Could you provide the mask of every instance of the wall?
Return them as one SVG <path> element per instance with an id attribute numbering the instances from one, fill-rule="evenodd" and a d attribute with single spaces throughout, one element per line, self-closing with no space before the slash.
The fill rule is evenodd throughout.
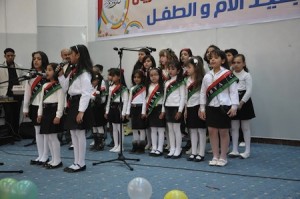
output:
<path id="1" fill-rule="evenodd" d="M 13 48 L 16 52 L 16 57 L 15 61 L 20 64 L 27 68 L 30 67 L 31 59 L 31 53 L 36 50 L 37 42 L 37 25 L 36 0 L 21 0 L 23 1 L 15 0 L 0 0 L 0 49 L 2 54 L 5 48 L 9 47 Z"/>
<path id="2" fill-rule="evenodd" d="M 171 48 L 178 54 L 181 49 L 187 47 L 191 48 L 194 54 L 203 56 L 206 49 L 210 44 L 215 44 L 222 49 L 234 47 L 241 53 L 246 54 L 247 63 L 254 81 L 253 90 L 253 100 L 257 117 L 252 120 L 252 133 L 253 137 L 275 138 L 283 139 L 300 140 L 300 135 L 298 131 L 300 111 L 300 90 L 298 86 L 300 82 L 300 69 L 299 65 L 300 61 L 300 56 L 296 54 L 300 48 L 300 42 L 299 38 L 300 28 L 300 19 L 289 20 L 269 23 L 248 25 L 233 27 L 180 33 L 160 35 L 121 39 L 105 41 L 92 41 L 95 36 L 95 28 L 91 26 L 91 32 L 89 32 L 89 49 L 94 62 L 105 65 L 105 70 L 111 67 L 117 67 L 119 62 L 118 56 L 112 47 L 131 47 L 148 46 L 157 48 L 158 51 L 164 48 Z M 133 66 L 137 59 L 137 53 L 125 51 L 123 57 L 123 65 L 128 85 Z M 96 15 L 93 10 L 89 10 L 89 24 L 95 24 Z M 153 54 L 157 62 L 159 61 L 158 52 Z"/>

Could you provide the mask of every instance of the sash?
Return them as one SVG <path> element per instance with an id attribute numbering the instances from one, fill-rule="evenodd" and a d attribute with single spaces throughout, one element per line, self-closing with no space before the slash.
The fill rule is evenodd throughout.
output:
<path id="1" fill-rule="evenodd" d="M 75 80 L 84 72 L 87 70 L 83 69 L 83 70 L 77 72 L 78 69 L 75 67 L 75 69 L 74 67 L 70 73 L 69 86 L 70 87 Z"/>
<path id="2" fill-rule="evenodd" d="M 65 77 L 69 77 L 68 76 L 72 70 L 72 67 L 74 67 L 70 64 L 68 64 L 66 71 L 64 73 Z"/>
<path id="3" fill-rule="evenodd" d="M 42 76 L 37 76 L 39 77 L 36 77 L 32 85 L 31 86 L 31 95 L 30 102 L 33 102 L 35 98 L 39 93 L 42 89 L 43 84 L 46 82 L 46 78 L 45 80 Z"/>
<path id="4" fill-rule="evenodd" d="M 60 89 L 61 88 L 61 84 L 60 86 L 59 82 L 55 81 L 56 82 L 51 82 L 44 88 L 44 92 L 43 101 L 50 96 L 56 91 Z"/>
<path id="5" fill-rule="evenodd" d="M 162 93 L 158 92 L 157 92 L 159 88 L 159 85 L 157 85 L 152 92 L 149 97 L 146 105 L 147 114 L 150 115 L 153 110 L 157 105 L 158 101 L 163 97 Z"/>
<path id="6" fill-rule="evenodd" d="M 116 86 L 112 91 L 111 95 L 111 99 L 110 103 L 113 103 L 115 99 L 122 95 L 124 92 L 128 90 L 126 87 L 120 84 Z"/>
<path id="7" fill-rule="evenodd" d="M 193 95 L 200 90 L 200 86 L 199 88 L 195 88 L 195 81 L 193 82 L 189 85 L 187 89 L 188 93 L 187 100 L 189 100 L 192 95 Z"/>
<path id="8" fill-rule="evenodd" d="M 137 87 L 136 85 L 132 91 L 132 97 L 131 101 L 132 101 L 140 94 L 147 89 L 146 88 L 146 87 L 142 85 L 137 85 Z"/>
<path id="9" fill-rule="evenodd" d="M 206 92 L 207 100 L 207 106 L 211 101 L 212 99 L 227 88 L 236 81 L 239 79 L 230 71 L 228 71 L 225 73 L 216 80 L 208 87 Z"/>
<path id="10" fill-rule="evenodd" d="M 179 82 L 175 80 L 176 81 L 171 82 L 168 86 L 166 90 L 166 96 L 165 100 L 167 99 L 170 94 L 186 82 L 183 80 Z"/>

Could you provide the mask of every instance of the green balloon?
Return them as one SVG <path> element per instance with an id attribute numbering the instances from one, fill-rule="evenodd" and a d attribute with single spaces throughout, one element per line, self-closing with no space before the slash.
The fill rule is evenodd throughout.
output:
<path id="1" fill-rule="evenodd" d="M 38 194 L 37 187 L 32 181 L 26 180 L 22 180 L 14 184 L 14 185 L 11 190 L 9 197 L 9 199 L 36 199 L 38 198 Z"/>
<path id="2" fill-rule="evenodd" d="M 12 178 L 5 178 L 1 180 L 0 181 L 0 193 L 1 199 L 10 199 L 9 196 L 11 192 L 12 187 L 17 183 L 17 182 L 18 181 Z"/>

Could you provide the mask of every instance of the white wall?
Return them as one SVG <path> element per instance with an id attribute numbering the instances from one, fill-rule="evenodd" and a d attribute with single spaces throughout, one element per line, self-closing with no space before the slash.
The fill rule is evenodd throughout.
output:
<path id="1" fill-rule="evenodd" d="M 252 120 L 252 133 L 254 137 L 274 138 L 285 139 L 300 140 L 300 134 L 298 131 L 300 111 L 300 90 L 298 87 L 300 84 L 300 56 L 297 54 L 300 48 L 300 42 L 299 38 L 300 28 L 300 19 L 290 20 L 268 23 L 216 29 L 170 34 L 140 37 L 114 40 L 89 42 L 89 49 L 94 62 L 105 65 L 105 69 L 118 66 L 118 56 L 112 47 L 126 47 L 149 46 L 157 48 L 159 50 L 165 48 L 173 48 L 178 55 L 180 49 L 187 47 L 192 48 L 193 54 L 203 56 L 206 49 L 210 44 L 215 44 L 222 49 L 235 48 L 241 53 L 245 54 L 247 60 L 247 64 L 254 80 L 253 91 L 253 100 L 257 117 Z M 129 77 L 134 64 L 137 59 L 137 53 L 131 52 L 124 52 L 123 61 L 127 83 L 129 84 Z M 158 63 L 158 52 L 153 53 Z M 90 13 L 92 20 L 95 13 Z"/>

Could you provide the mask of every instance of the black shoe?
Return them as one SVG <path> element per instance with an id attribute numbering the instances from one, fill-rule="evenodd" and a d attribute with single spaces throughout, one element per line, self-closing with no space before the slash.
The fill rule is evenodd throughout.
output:
<path id="1" fill-rule="evenodd" d="M 191 155 L 187 158 L 187 161 L 193 161 L 195 159 L 196 155 L 193 154 Z"/>
<path id="2" fill-rule="evenodd" d="M 69 149 L 70 150 L 74 150 L 74 146 L 73 145 L 69 146 L 68 150 Z"/>
<path id="3" fill-rule="evenodd" d="M 197 155 L 194 160 L 195 162 L 199 162 L 204 161 L 204 157 L 203 156 Z"/>
<path id="4" fill-rule="evenodd" d="M 156 150 L 154 154 L 155 157 L 158 157 L 163 155 L 163 154 L 161 151 L 157 150 Z"/>
<path id="5" fill-rule="evenodd" d="M 106 146 L 110 147 L 114 147 L 114 141 L 113 140 Z"/>
<path id="6" fill-rule="evenodd" d="M 68 174 L 71 170 L 75 170 L 69 167 L 65 167 L 63 170 L 64 172 L 68 172 Z M 74 162 L 73 165 L 75 165 Z"/>
<path id="7" fill-rule="evenodd" d="M 180 154 L 176 156 L 174 155 L 170 158 L 172 159 L 177 159 L 181 158 L 182 154 L 181 152 Z"/>
<path id="8" fill-rule="evenodd" d="M 164 156 L 164 158 L 169 159 L 173 157 L 173 155 L 168 155 Z"/>
<path id="9" fill-rule="evenodd" d="M 30 165 L 36 165 L 40 162 L 39 161 L 35 160 L 30 160 Z"/>
<path id="10" fill-rule="evenodd" d="M 82 167 L 77 164 L 79 167 L 78 169 L 72 169 L 70 167 L 68 171 L 65 172 L 72 173 L 79 172 L 87 170 L 86 169 L 86 165 L 82 166 Z"/>
<path id="11" fill-rule="evenodd" d="M 49 161 L 49 160 L 48 158 L 45 162 L 39 161 L 38 161 L 37 165 L 44 165 L 48 163 Z"/>
<path id="12" fill-rule="evenodd" d="M 59 168 L 63 166 L 63 164 L 61 161 L 59 164 L 54 166 L 53 165 L 49 165 L 45 168 L 50 169 L 54 169 Z"/>

